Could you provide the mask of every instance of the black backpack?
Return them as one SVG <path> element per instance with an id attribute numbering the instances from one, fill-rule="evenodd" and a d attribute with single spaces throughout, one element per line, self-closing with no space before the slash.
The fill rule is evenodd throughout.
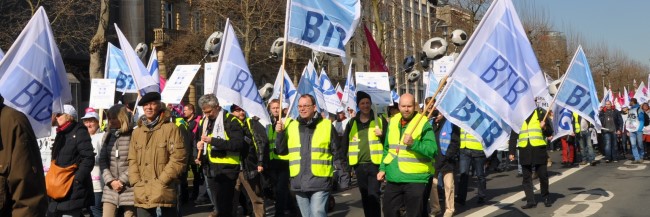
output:
<path id="1" fill-rule="evenodd" d="M 650 118 L 647 113 L 646 113 L 642 111 L 640 112 L 643 114 L 644 120 L 643 118 L 644 122 L 644 127 L 649 125 L 650 123 Z"/>

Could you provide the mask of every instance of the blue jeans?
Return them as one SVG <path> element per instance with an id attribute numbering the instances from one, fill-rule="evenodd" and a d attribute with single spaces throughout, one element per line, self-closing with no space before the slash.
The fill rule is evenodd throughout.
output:
<path id="1" fill-rule="evenodd" d="M 617 147 L 616 135 L 612 132 L 603 132 L 602 134 L 604 145 L 605 152 L 605 156 L 604 156 L 606 160 L 613 161 L 618 160 Z M 640 136 L 639 139 L 643 139 Z"/>
<path id="2" fill-rule="evenodd" d="M 301 215 L 304 217 L 326 217 L 327 215 L 326 209 L 328 198 L 331 192 L 325 191 L 318 191 L 316 192 L 296 192 L 296 197 L 297 203 L 300 209 Z"/>
<path id="3" fill-rule="evenodd" d="M 632 153 L 634 157 L 634 160 L 637 161 L 642 159 L 645 153 L 644 152 L 643 136 L 642 132 L 630 132 L 630 138 Z"/>
<path id="4" fill-rule="evenodd" d="M 460 178 L 458 190 L 458 201 L 462 203 L 466 201 L 467 190 L 468 186 L 469 178 L 470 178 L 468 173 L 470 168 L 470 163 L 474 170 L 474 175 L 476 175 L 478 180 L 477 195 L 480 198 L 485 198 L 486 182 L 486 176 L 484 167 L 486 159 L 485 155 L 481 156 L 471 156 L 472 151 L 465 149 L 461 149 L 460 156 L 459 168 Z"/>
<path id="5" fill-rule="evenodd" d="M 590 131 L 581 131 L 577 136 L 578 142 L 580 149 L 582 157 L 582 161 L 591 163 L 595 160 L 595 156 L 592 143 Z"/>

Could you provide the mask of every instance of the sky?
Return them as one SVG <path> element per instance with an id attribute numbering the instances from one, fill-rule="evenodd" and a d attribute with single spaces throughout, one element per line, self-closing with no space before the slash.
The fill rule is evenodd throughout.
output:
<path id="1" fill-rule="evenodd" d="M 589 42 L 598 42 L 603 41 L 609 45 L 612 49 L 618 48 L 630 58 L 636 60 L 645 65 L 650 65 L 650 12 L 647 11 L 650 7 L 650 0 L 536 0 L 513 0 L 513 3 L 518 7 L 522 5 L 524 1 L 528 4 L 533 4 L 535 7 L 546 11 L 555 30 L 565 32 L 569 29 L 571 31 L 580 32 L 585 39 Z"/>

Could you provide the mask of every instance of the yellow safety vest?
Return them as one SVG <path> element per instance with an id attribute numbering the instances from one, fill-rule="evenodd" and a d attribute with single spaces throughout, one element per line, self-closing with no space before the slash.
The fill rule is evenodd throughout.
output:
<path id="1" fill-rule="evenodd" d="M 478 150 L 481 151 L 483 150 L 483 146 L 482 145 L 473 135 L 468 133 L 463 129 L 461 129 L 461 133 L 460 137 L 461 143 L 460 141 L 460 146 L 461 150 L 463 148 L 474 150 Z"/>
<path id="2" fill-rule="evenodd" d="M 574 126 L 574 133 L 580 133 L 581 127 L 579 117 L 577 113 L 573 112 Z"/>
<path id="3" fill-rule="evenodd" d="M 531 118 L 529 122 L 524 122 L 520 131 L 518 139 L 518 147 L 522 147 L 522 148 L 526 147 L 529 143 L 535 147 L 540 146 L 544 146 L 546 145 L 538 117 L 538 113 L 536 109 Z"/>
<path id="4" fill-rule="evenodd" d="M 371 161 L 374 164 L 380 164 L 383 153 L 383 145 L 380 140 L 380 138 L 370 129 L 374 129 L 376 125 L 374 119 L 370 124 L 368 128 L 368 136 L 367 140 L 369 146 Z M 359 145 L 360 140 L 358 133 L 358 129 L 356 121 L 352 120 L 353 122 L 349 135 L 349 146 L 348 150 L 349 160 L 349 165 L 353 166 L 358 163 Z M 378 122 L 379 130 L 383 128 L 381 120 Z"/>
<path id="5" fill-rule="evenodd" d="M 398 162 L 398 167 L 401 172 L 409 174 L 422 173 L 429 173 L 433 174 L 435 170 L 434 169 L 430 159 L 420 154 L 410 150 L 410 148 L 404 144 L 399 126 L 402 118 L 401 113 L 397 113 L 390 120 L 387 140 L 390 149 L 383 161 L 384 164 L 390 164 L 395 158 Z M 423 128 L 427 122 L 425 118 L 419 122 L 417 126 L 414 124 L 408 123 L 404 132 L 412 132 L 411 137 L 415 140 L 420 140 Z M 421 114 L 416 114 L 410 121 L 414 121 L 420 118 Z"/>
<path id="6" fill-rule="evenodd" d="M 332 164 L 333 162 L 333 156 L 330 149 L 332 125 L 331 121 L 327 119 L 323 119 L 317 124 L 312 136 L 311 147 L 311 168 L 312 174 L 316 177 L 332 177 L 334 172 Z M 290 177 L 294 177 L 299 174 L 301 165 L 301 152 L 300 152 L 302 145 L 300 139 L 299 125 L 298 121 L 291 121 L 288 125 L 285 136 L 288 136 L 287 144 L 289 151 L 288 155 L 289 161 Z"/>
<path id="7" fill-rule="evenodd" d="M 217 156 L 212 156 L 211 151 L 211 146 L 209 143 L 207 146 L 207 150 L 208 158 L 211 163 L 220 164 L 224 164 L 239 165 L 240 163 L 240 153 L 238 152 L 227 151 L 225 156 L 221 157 Z M 233 116 L 228 113 L 226 113 L 226 120 L 230 119 L 231 120 L 236 120 L 239 124 L 243 126 L 242 122 L 240 120 Z M 223 138 L 224 140 L 229 141 L 229 136 L 228 136 L 226 131 L 224 129 L 224 134 L 225 138 Z M 204 124 L 203 123 L 203 120 L 201 120 L 200 125 Z M 209 135 L 209 137 L 212 137 L 211 131 Z"/>
<path id="8" fill-rule="evenodd" d="M 275 132 L 275 130 L 274 126 L 270 126 L 267 132 L 267 135 L 269 139 L 269 147 L 270 159 L 273 160 L 289 160 L 289 159 L 288 155 L 279 155 L 274 152 L 275 147 L 276 149 L 275 139 L 276 141 L 277 132 Z"/>

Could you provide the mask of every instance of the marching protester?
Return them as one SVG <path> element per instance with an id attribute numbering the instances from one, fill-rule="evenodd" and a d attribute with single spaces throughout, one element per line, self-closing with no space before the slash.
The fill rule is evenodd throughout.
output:
<path id="1" fill-rule="evenodd" d="M 0 194 L 0 198 L 4 199 L 0 203 L 0 216 L 45 216 L 48 209 L 45 181 L 42 161 L 35 135 L 31 125 L 26 115 L 4 104 L 4 98 L 0 95 L 0 166 Z"/>
<path id="2" fill-rule="evenodd" d="M 102 140 L 104 136 L 104 132 L 100 129 L 99 120 L 99 116 L 96 111 L 92 108 L 85 108 L 85 115 L 81 119 L 84 125 L 88 130 L 91 140 L 95 155 L 95 164 L 91 172 L 91 176 L 93 187 L 94 196 L 95 200 L 93 205 L 90 208 L 92 216 L 102 216 L 102 187 L 104 184 L 103 180 L 101 180 L 101 172 L 99 162 L 99 156 L 102 146 Z"/>
<path id="3" fill-rule="evenodd" d="M 102 141 L 102 148 L 99 157 L 99 161 L 103 182 L 104 182 L 102 199 L 103 205 L 103 216 L 108 217 L 120 216 L 120 214 L 126 217 L 136 216 L 136 210 L 134 206 L 134 198 L 133 189 L 130 184 L 128 174 L 129 165 L 128 158 L 131 135 L 133 130 L 131 114 L 125 106 L 119 104 L 111 107 L 108 111 L 108 130 Z"/>
<path id="4" fill-rule="evenodd" d="M 276 148 L 277 154 L 284 155 L 288 155 L 289 160 L 290 184 L 291 191 L 295 192 L 296 196 L 296 200 L 302 216 L 321 217 L 326 216 L 326 207 L 327 203 L 333 183 L 333 161 L 336 156 L 336 141 L 337 135 L 331 122 L 317 113 L 316 101 L 314 97 L 308 94 L 303 94 L 298 100 L 299 117 L 294 120 L 288 118 L 286 124 L 281 121 L 277 121 L 275 128 L 277 133 L 276 140 Z"/>
<path id="5" fill-rule="evenodd" d="M 513 129 L 509 141 L 509 149 L 510 153 L 509 157 L 512 162 L 515 158 L 516 149 L 519 153 L 519 161 L 522 167 L 523 177 L 522 183 L 526 198 L 526 204 L 520 208 L 525 209 L 535 208 L 538 205 L 535 199 L 532 179 L 533 167 L 540 182 L 541 194 L 545 206 L 549 207 L 553 205 L 549 196 L 549 182 L 547 168 L 547 162 L 548 154 L 546 148 L 547 142 L 543 139 L 553 135 L 553 130 L 549 119 L 542 121 L 546 111 L 538 107 L 524 122 L 518 135 Z"/>
<path id="6" fill-rule="evenodd" d="M 572 112 L 572 116 L 571 121 L 573 125 L 573 130 L 571 134 L 566 136 L 561 137 L 562 151 L 562 163 L 563 167 L 570 167 L 574 166 L 575 158 L 575 147 L 577 143 L 578 145 L 577 139 L 577 135 L 580 131 L 580 123 L 578 119 L 579 117 L 576 112 Z"/>
<path id="7" fill-rule="evenodd" d="M 623 124 L 622 117 L 618 110 L 615 109 L 610 101 L 606 101 L 605 106 L 599 113 L 599 117 L 602 125 L 601 134 L 604 144 L 604 155 L 606 163 L 612 162 L 618 162 L 618 155 L 617 151 L 618 147 L 617 142 L 617 136 L 620 135 L 623 128 Z M 638 130 L 639 141 L 642 145 L 642 130 L 643 126 L 641 121 L 640 126 L 636 125 L 637 129 L 634 130 L 635 133 Z M 640 114 L 644 113 L 639 109 L 637 104 L 638 113 Z M 633 124 L 635 121 L 629 121 L 629 124 Z M 628 131 L 633 132 L 632 129 Z"/>
<path id="8" fill-rule="evenodd" d="M 644 120 L 643 135 L 643 142 L 642 149 L 644 154 L 642 155 L 641 156 L 642 160 L 647 160 L 648 158 L 647 154 L 649 154 L 644 150 L 648 150 L 648 144 L 650 144 L 650 127 L 648 122 Z M 644 117 L 648 117 L 650 114 L 650 105 L 647 104 L 649 103 L 643 103 L 641 107 L 643 111 L 644 115 Z"/>
<path id="9" fill-rule="evenodd" d="M 432 160 L 437 153 L 437 145 L 432 127 L 425 118 L 414 124 L 423 116 L 415 111 L 416 107 L 415 99 L 413 95 L 406 93 L 401 96 L 399 100 L 399 112 L 390 119 L 384 144 L 384 149 L 383 157 L 377 177 L 379 181 L 387 180 L 383 198 L 383 214 L 387 217 L 396 217 L 401 216 L 400 211 L 403 206 L 408 217 L 418 217 L 422 215 L 423 205 L 423 198 L 425 193 L 425 189 L 431 175 L 434 171 Z"/>
<path id="10" fill-rule="evenodd" d="M 621 114 L 621 118 L 623 121 L 623 125 L 622 130 L 620 136 L 619 134 L 618 150 L 620 150 L 619 155 L 623 158 L 621 159 L 626 159 L 626 156 L 629 152 L 628 146 L 629 136 L 628 137 L 629 132 L 626 126 L 627 126 L 628 114 L 629 109 L 627 105 L 624 105 L 620 112 Z"/>
<path id="11" fill-rule="evenodd" d="M 246 111 L 236 105 L 232 105 L 230 109 L 232 114 L 236 117 L 243 123 L 244 137 L 244 141 L 246 144 L 246 148 L 242 151 L 241 160 L 242 170 L 239 174 L 237 183 L 235 188 L 236 192 L 233 200 L 237 203 L 241 190 L 242 185 L 252 205 L 253 211 L 256 217 L 264 217 L 265 212 L 264 203 L 264 199 L 262 193 L 262 173 L 268 161 L 268 138 L 266 135 L 264 126 L 255 118 L 246 117 Z"/>
<path id="12" fill-rule="evenodd" d="M 275 202 L 275 217 L 284 217 L 293 205 L 290 195 L 289 188 L 289 159 L 288 155 L 277 155 L 276 142 L 277 133 L 274 127 L 281 116 L 280 99 L 274 99 L 269 102 L 268 107 L 270 113 L 272 125 L 268 126 L 267 133 L 269 144 L 269 156 L 270 158 L 268 166 L 266 170 L 271 180 L 274 196 Z"/>
<path id="13" fill-rule="evenodd" d="M 381 183 L 377 179 L 377 175 L 384 150 L 383 144 L 388 126 L 387 122 L 382 118 L 375 119 L 375 112 L 371 108 L 372 102 L 370 96 L 361 90 L 356 93 L 356 102 L 360 112 L 346 124 L 343 139 L 341 139 L 341 156 L 347 156 L 349 166 L 353 167 L 357 178 L 357 183 L 361 196 L 361 200 L 365 216 L 367 217 L 376 216 L 381 216 L 380 191 Z"/>
<path id="14" fill-rule="evenodd" d="M 208 181 L 206 183 L 209 190 L 213 205 L 215 210 L 209 216 L 233 216 L 233 200 L 235 192 L 235 186 L 241 170 L 240 167 L 241 162 L 240 158 L 242 150 L 247 150 L 244 140 L 244 131 L 242 123 L 238 118 L 224 110 L 220 106 L 217 97 L 213 94 L 208 94 L 200 97 L 198 103 L 204 113 L 205 117 L 200 124 L 197 133 L 197 138 L 201 138 L 196 145 L 199 152 L 206 151 L 206 155 L 201 155 L 206 166 L 205 173 Z"/>
<path id="15" fill-rule="evenodd" d="M 474 169 L 474 175 L 476 175 L 478 180 L 477 193 L 477 204 L 484 204 L 486 200 L 485 190 L 486 192 L 486 172 L 484 166 L 487 158 L 483 149 L 483 145 L 472 135 L 463 129 L 461 129 L 460 134 L 459 168 L 460 176 L 458 190 L 458 197 L 456 202 L 461 205 L 465 205 L 468 187 L 470 167 Z"/>
<path id="16" fill-rule="evenodd" d="M 574 122 L 574 130 L 576 142 L 579 146 L 580 154 L 582 158 L 581 165 L 588 165 L 595 166 L 595 156 L 591 139 L 590 124 L 586 119 L 581 117 L 577 113 L 573 112 L 573 117 L 572 121 Z"/>
<path id="17" fill-rule="evenodd" d="M 636 98 L 630 98 L 630 108 L 628 114 L 628 118 L 625 127 L 628 132 L 631 145 L 631 149 L 633 156 L 633 163 L 637 164 L 642 163 L 643 159 L 642 158 L 644 154 L 643 143 L 643 136 L 642 131 L 645 124 L 645 113 L 641 109 Z M 615 156 L 616 149 L 609 149 L 611 150 L 609 154 L 606 153 L 606 156 L 611 160 L 610 156 Z M 611 141 L 605 140 L 606 145 Z M 603 117 L 601 114 L 601 120 Z M 609 135 L 608 133 L 603 135 Z"/>
<path id="18" fill-rule="evenodd" d="M 335 168 L 335 175 L 336 179 L 335 182 L 336 184 L 335 189 L 342 190 L 346 190 L 350 188 L 351 176 L 351 172 L 346 162 L 345 156 L 335 158 L 334 164 Z M 341 110 L 334 116 L 333 125 L 337 135 L 337 144 L 341 144 L 342 141 L 348 138 L 344 138 L 345 134 L 346 127 L 350 120 L 360 114 L 356 113 L 354 117 L 350 118 L 347 118 L 342 110 Z"/>
<path id="19" fill-rule="evenodd" d="M 82 216 L 82 209 L 90 206 L 94 204 L 93 184 L 91 178 L 91 172 L 95 164 L 95 155 L 88 130 L 85 126 L 76 122 L 77 112 L 73 106 L 65 104 L 63 113 L 56 114 L 57 129 L 56 130 L 57 134 L 52 149 L 52 160 L 50 169 L 46 175 L 46 188 L 50 199 L 49 201 L 48 216 Z M 58 179 L 55 177 L 68 177 L 65 179 Z"/>
<path id="20" fill-rule="evenodd" d="M 138 121 L 138 127 L 133 131 L 128 153 L 129 167 L 128 174 L 130 183 L 134 190 L 136 212 L 139 217 L 156 216 L 156 209 L 160 208 L 162 216 L 177 216 L 177 189 L 180 175 L 186 167 L 186 153 L 182 134 L 177 126 L 171 122 L 171 113 L 162 105 L 160 93 L 155 92 L 149 92 L 142 97 L 138 105 L 143 106 L 144 114 Z"/>
<path id="21" fill-rule="evenodd" d="M 200 121 L 202 117 L 196 114 L 195 106 L 190 103 L 184 106 L 183 111 L 183 117 L 188 126 L 188 135 L 192 145 L 190 147 L 191 152 L 187 155 L 192 157 L 188 161 L 188 165 L 193 175 L 193 184 L 192 191 L 189 196 L 189 200 L 193 200 L 198 205 L 197 200 L 198 198 L 206 202 L 200 204 L 210 204 L 209 199 L 207 195 L 207 189 L 200 194 L 200 187 L 205 182 L 203 173 L 202 168 L 203 166 L 195 162 L 198 153 L 195 145 L 197 141 L 196 134 L 198 130 Z"/>
<path id="22" fill-rule="evenodd" d="M 432 124 L 435 134 L 436 143 L 438 144 L 438 149 L 436 154 L 434 167 L 436 172 L 432 178 L 429 203 L 431 208 L 428 216 L 436 216 L 442 212 L 444 217 L 451 217 L 455 211 L 455 199 L 454 172 L 457 162 L 457 158 L 460 147 L 461 138 L 460 137 L 460 128 L 446 119 L 441 113 L 434 111 L 432 120 L 430 120 L 430 124 Z M 438 194 L 438 186 L 439 180 L 443 182 L 445 210 L 442 210 Z M 427 192 L 425 190 L 425 198 Z"/>

